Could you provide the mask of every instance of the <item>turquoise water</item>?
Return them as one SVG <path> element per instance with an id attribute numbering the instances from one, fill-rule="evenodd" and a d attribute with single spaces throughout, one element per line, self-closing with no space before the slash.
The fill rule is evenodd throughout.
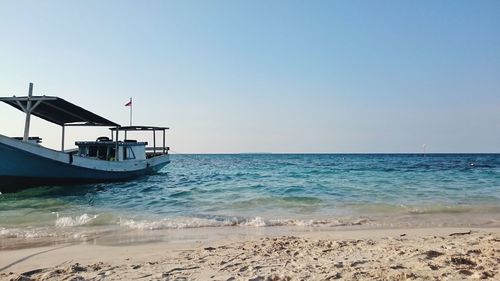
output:
<path id="1" fill-rule="evenodd" d="M 366 224 L 374 226 L 378 224 L 392 224 L 391 220 L 407 224 L 427 222 L 429 218 L 443 216 L 448 224 L 479 223 L 477 217 L 486 218 L 485 224 L 497 224 L 500 211 L 500 154 L 407 155 L 339 154 L 300 155 L 274 154 L 242 154 L 238 155 L 172 155 L 172 162 L 158 174 L 123 183 L 100 184 L 69 187 L 43 187 L 26 190 L 18 193 L 0 195 L 0 238 L 75 235 L 92 228 L 100 228 L 114 231 L 130 229 L 145 231 L 160 229 L 225 226 L 246 227 L 258 227 L 280 225 L 318 226 L 323 225 L 337 226 Z M 459 218 L 454 222 L 449 218 Z"/>

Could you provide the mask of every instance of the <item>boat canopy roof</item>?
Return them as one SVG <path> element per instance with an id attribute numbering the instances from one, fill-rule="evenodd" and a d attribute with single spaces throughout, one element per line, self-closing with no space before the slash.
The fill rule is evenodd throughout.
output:
<path id="1" fill-rule="evenodd" d="M 122 126 L 120 127 L 110 128 L 110 130 L 115 131 L 115 130 L 122 131 L 164 131 L 169 129 L 168 127 L 164 127 L 146 126 Z"/>
<path id="2" fill-rule="evenodd" d="M 31 106 L 30 110 L 32 114 L 47 121 L 63 126 L 111 126 L 118 127 L 120 125 L 83 108 L 61 98 L 52 96 L 31 96 L 15 97 L 0 97 L 0 100 L 24 112 L 27 111 L 28 100 L 31 100 Z"/>

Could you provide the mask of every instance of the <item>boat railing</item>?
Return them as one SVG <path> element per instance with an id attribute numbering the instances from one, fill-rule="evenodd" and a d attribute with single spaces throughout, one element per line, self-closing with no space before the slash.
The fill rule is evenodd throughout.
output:
<path id="1" fill-rule="evenodd" d="M 148 131 L 152 133 L 153 140 L 152 147 L 146 147 L 146 157 L 149 158 L 157 156 L 164 155 L 168 154 L 169 148 L 165 144 L 165 131 L 169 129 L 168 127 L 143 126 L 142 126 L 124 126 L 118 127 L 110 128 L 111 132 L 111 139 L 115 141 L 119 139 L 118 133 L 121 131 L 126 135 L 124 139 L 130 142 L 134 142 L 134 140 L 129 140 L 127 137 L 127 132 L 134 131 L 141 131 L 143 132 Z M 162 141 L 161 146 L 157 146 L 156 135 L 157 131 L 162 133 Z"/>
<path id="2" fill-rule="evenodd" d="M 170 149 L 169 147 L 146 147 L 146 154 L 147 158 L 151 158 L 151 157 L 163 155 L 168 153 Z"/>
<path id="3" fill-rule="evenodd" d="M 68 149 L 64 150 L 64 153 L 77 154 L 78 154 L 79 149 L 77 148 L 70 148 L 72 149 Z"/>
<path id="4" fill-rule="evenodd" d="M 38 137 L 29 137 L 28 140 L 28 142 L 38 144 L 42 143 L 42 138 Z M 12 139 L 21 140 L 23 140 L 23 137 L 12 137 Z"/>

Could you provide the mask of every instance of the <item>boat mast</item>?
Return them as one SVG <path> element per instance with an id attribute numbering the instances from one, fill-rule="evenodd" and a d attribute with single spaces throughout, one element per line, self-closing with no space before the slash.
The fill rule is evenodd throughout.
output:
<path id="1" fill-rule="evenodd" d="M 130 106 L 130 113 L 129 126 L 132 126 L 132 105 L 133 107 L 132 101 L 132 97 L 130 97 L 130 102 L 129 100 Z"/>
<path id="2" fill-rule="evenodd" d="M 30 83 L 29 85 L 29 89 L 26 108 L 25 114 L 26 113 L 25 125 L 24 132 L 23 141 L 28 141 L 29 137 L 30 119 L 32 107 L 31 96 L 32 98 L 33 88 L 33 83 Z"/>

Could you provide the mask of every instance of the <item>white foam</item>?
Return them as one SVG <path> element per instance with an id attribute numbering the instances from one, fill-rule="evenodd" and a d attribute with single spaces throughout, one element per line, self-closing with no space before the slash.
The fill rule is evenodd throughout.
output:
<path id="1" fill-rule="evenodd" d="M 202 218 L 188 217 L 182 218 L 165 218 L 160 220 L 154 221 L 143 220 L 125 219 L 120 218 L 119 225 L 128 227 L 134 229 L 146 230 L 169 229 L 191 228 L 210 227 L 227 226 L 236 225 L 238 221 L 229 219 L 225 220 L 206 219 Z"/>
<path id="2" fill-rule="evenodd" d="M 260 216 L 255 216 L 257 217 L 245 218 L 231 217 L 220 219 L 188 217 L 172 218 L 164 218 L 157 220 L 137 220 L 126 218 L 120 218 L 119 225 L 125 227 L 133 229 L 146 230 L 173 229 L 212 227 L 234 226 L 243 227 L 259 227 L 282 226 L 295 226 L 304 227 L 327 226 L 357 225 L 366 222 L 364 221 L 352 221 L 344 222 L 336 220 L 307 220 L 285 219 L 266 219 Z"/>
<path id="3" fill-rule="evenodd" d="M 11 238 L 31 239 L 38 238 L 51 237 L 55 236 L 55 233 L 49 233 L 46 228 L 27 229 L 17 228 L 0 228 L 0 238 L 6 239 Z"/>
<path id="4" fill-rule="evenodd" d="M 241 223 L 240 226 L 244 226 L 261 227 L 268 226 L 270 223 L 270 221 L 267 221 L 262 218 L 263 217 L 258 216 L 252 219 L 249 219 L 245 222 Z"/>
<path id="5" fill-rule="evenodd" d="M 56 219 L 55 226 L 58 227 L 71 227 L 84 225 L 89 223 L 93 220 L 97 218 L 98 215 L 89 216 L 89 215 L 85 213 L 84 215 L 73 217 L 59 217 Z"/>

